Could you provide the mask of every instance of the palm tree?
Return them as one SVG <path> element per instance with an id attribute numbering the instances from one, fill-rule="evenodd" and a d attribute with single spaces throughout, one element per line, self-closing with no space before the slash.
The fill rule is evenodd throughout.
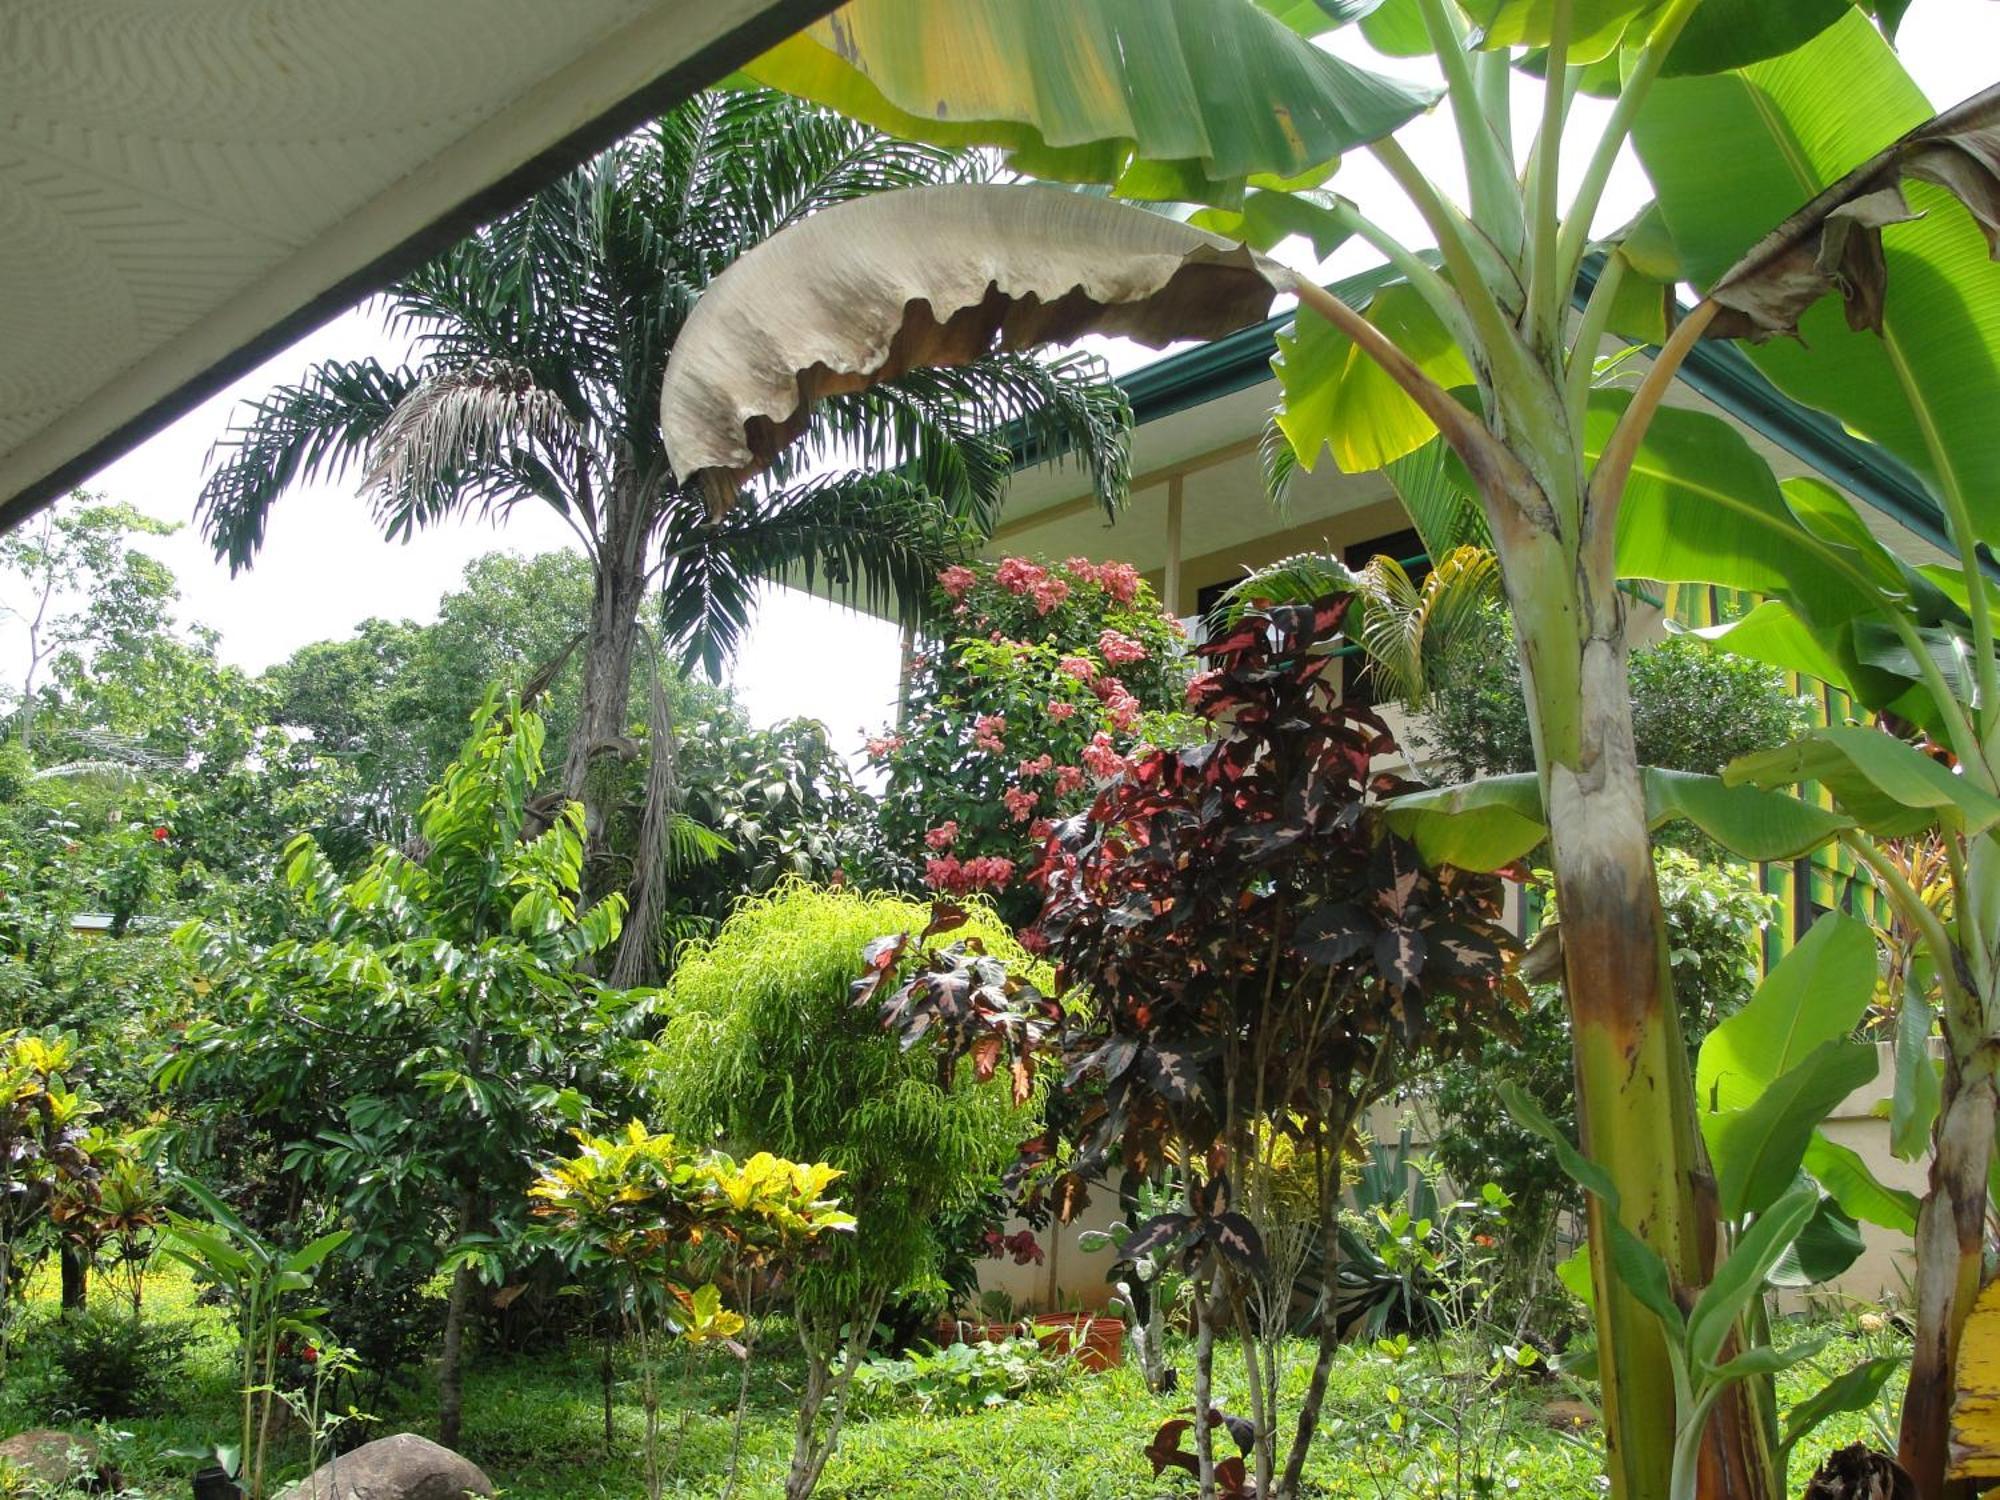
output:
<path id="1" fill-rule="evenodd" d="M 216 448 L 198 507 L 207 538 L 235 569 L 251 564 L 277 498 L 296 481 L 337 478 L 359 465 L 361 487 L 389 539 L 464 513 L 502 517 L 529 498 L 552 507 L 572 528 L 593 566 L 594 597 L 585 631 L 580 711 L 561 775 L 564 795 L 584 802 L 594 836 L 602 818 L 590 768 L 605 753 L 626 754 L 633 661 L 645 600 L 660 586 L 659 626 L 669 652 L 715 675 L 741 639 L 762 582 L 801 581 L 916 622 L 936 571 L 990 533 L 1017 450 L 1079 454 L 1103 503 L 1116 505 L 1127 481 L 1129 409 L 1095 359 L 996 354 L 954 369 L 926 369 L 819 404 L 802 443 L 726 513 L 673 478 L 656 421 L 663 371 L 688 313 L 706 284 L 753 245 L 826 206 L 896 187 L 981 178 L 986 162 L 892 139 L 786 96 L 752 91 L 702 94 L 393 285 L 384 298 L 390 324 L 415 336 L 416 363 L 392 370 L 373 360 L 322 362 L 251 405 Z"/>

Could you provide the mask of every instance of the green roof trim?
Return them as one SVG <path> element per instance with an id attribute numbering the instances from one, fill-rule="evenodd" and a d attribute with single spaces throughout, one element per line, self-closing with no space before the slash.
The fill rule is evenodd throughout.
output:
<path id="1" fill-rule="evenodd" d="M 1938 509 L 1921 480 L 1892 454 L 1844 430 L 1838 422 L 1785 396 L 1733 344 L 1699 344 L 1685 362 L 1679 377 L 1716 406 L 1908 530 L 1950 554 L 1955 553 Z M 1118 380 L 1131 405 L 1137 427 L 1268 381 L 1278 333 L 1293 320 L 1289 313 L 1134 370 Z M 1346 301 L 1362 302 L 1398 277 L 1391 267 L 1383 266 L 1330 285 L 1329 290 Z M 1595 259 L 1581 273 L 1575 296 L 1580 306 L 1596 282 Z"/>

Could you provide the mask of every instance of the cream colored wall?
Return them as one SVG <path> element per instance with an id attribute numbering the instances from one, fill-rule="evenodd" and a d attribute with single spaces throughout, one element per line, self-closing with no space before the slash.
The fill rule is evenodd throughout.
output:
<path id="1" fill-rule="evenodd" d="M 1119 1219 L 1115 1192 L 1101 1191 L 1075 1225 L 1052 1225 L 1040 1235 L 1047 1258 L 1043 1266 L 1015 1267 L 1010 1261 L 986 1262 L 981 1268 L 980 1287 L 1004 1289 L 1023 1311 L 1057 1310 L 1072 1302 L 1088 1307 L 1100 1307 L 1110 1293 L 1105 1277 L 1111 1263 L 1110 1251 L 1087 1253 L 1076 1246 L 1077 1236 L 1090 1228 L 1103 1228 Z M 1856 1152 L 1883 1185 L 1923 1193 L 1929 1161 L 1903 1162 L 1890 1152 L 1888 1119 L 1876 1109 L 1894 1090 L 1893 1047 L 1879 1045 L 1877 1078 L 1852 1093 L 1831 1114 L 1823 1128 L 1829 1139 Z M 1810 1300 L 1849 1299 L 1865 1303 L 1905 1302 L 1912 1265 L 1909 1236 L 1863 1223 L 1864 1253 L 1841 1278 L 1812 1292 Z M 1393 1141 L 1406 1121 L 1412 1127 L 1414 1144 L 1421 1150 L 1435 1138 L 1435 1128 L 1418 1101 L 1400 1098 L 1376 1105 L 1364 1125 L 1375 1139 Z M 1786 1303 L 1799 1305 L 1808 1299 L 1787 1294 Z M 1025 1226 L 1016 1222 L 1007 1225 L 1010 1233 Z"/>

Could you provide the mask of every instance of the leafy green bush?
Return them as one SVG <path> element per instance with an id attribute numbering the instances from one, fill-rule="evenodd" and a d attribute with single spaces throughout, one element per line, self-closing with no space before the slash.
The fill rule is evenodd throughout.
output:
<path id="1" fill-rule="evenodd" d="M 1012 1338 L 1001 1341 L 951 1344 L 931 1352 L 916 1351 L 898 1359 L 869 1358 L 856 1373 L 855 1397 L 859 1411 L 870 1416 L 912 1409 L 925 1415 L 969 1413 L 999 1406 L 1033 1392 L 1055 1389 L 1070 1369 L 1066 1362 L 1049 1356 L 1033 1338 Z"/>
<path id="2" fill-rule="evenodd" d="M 34 1366 L 23 1377 L 37 1388 L 39 1403 L 48 1419 L 67 1422 L 82 1417 L 112 1419 L 155 1414 L 172 1408 L 195 1333 L 184 1322 L 140 1319 L 106 1309 L 90 1309 L 47 1318 L 31 1330 L 28 1341 L 35 1351 Z"/>
<path id="3" fill-rule="evenodd" d="M 1677 634 L 1631 655 L 1630 679 L 1636 747 L 1641 765 L 1712 774 L 1737 756 L 1786 743 L 1807 727 L 1806 705 L 1786 691 L 1781 673 L 1754 661 L 1713 650 L 1705 642 Z M 1482 621 L 1453 636 L 1453 648 L 1427 664 L 1430 686 L 1427 711 L 1414 738 L 1435 761 L 1442 779 L 1454 783 L 1483 775 L 1532 771 L 1535 765 L 1511 620 L 1504 606 L 1490 604 L 1482 612 Z"/>

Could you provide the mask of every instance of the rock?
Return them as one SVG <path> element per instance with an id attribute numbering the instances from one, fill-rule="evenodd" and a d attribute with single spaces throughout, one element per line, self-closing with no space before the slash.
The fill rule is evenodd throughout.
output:
<path id="1" fill-rule="evenodd" d="M 450 1450 L 415 1434 L 403 1433 L 369 1442 L 327 1463 L 305 1479 L 281 1492 L 276 1500 L 462 1500 L 466 1495 L 490 1497 L 495 1494 L 490 1482 L 477 1466 Z"/>
<path id="2" fill-rule="evenodd" d="M 0 1469 L 10 1464 L 32 1476 L 39 1484 L 54 1488 L 65 1486 L 80 1477 L 89 1482 L 100 1482 L 105 1478 L 100 1450 L 92 1438 L 49 1429 L 32 1429 L 0 1442 Z M 72 1462 L 73 1451 L 78 1457 Z"/>

